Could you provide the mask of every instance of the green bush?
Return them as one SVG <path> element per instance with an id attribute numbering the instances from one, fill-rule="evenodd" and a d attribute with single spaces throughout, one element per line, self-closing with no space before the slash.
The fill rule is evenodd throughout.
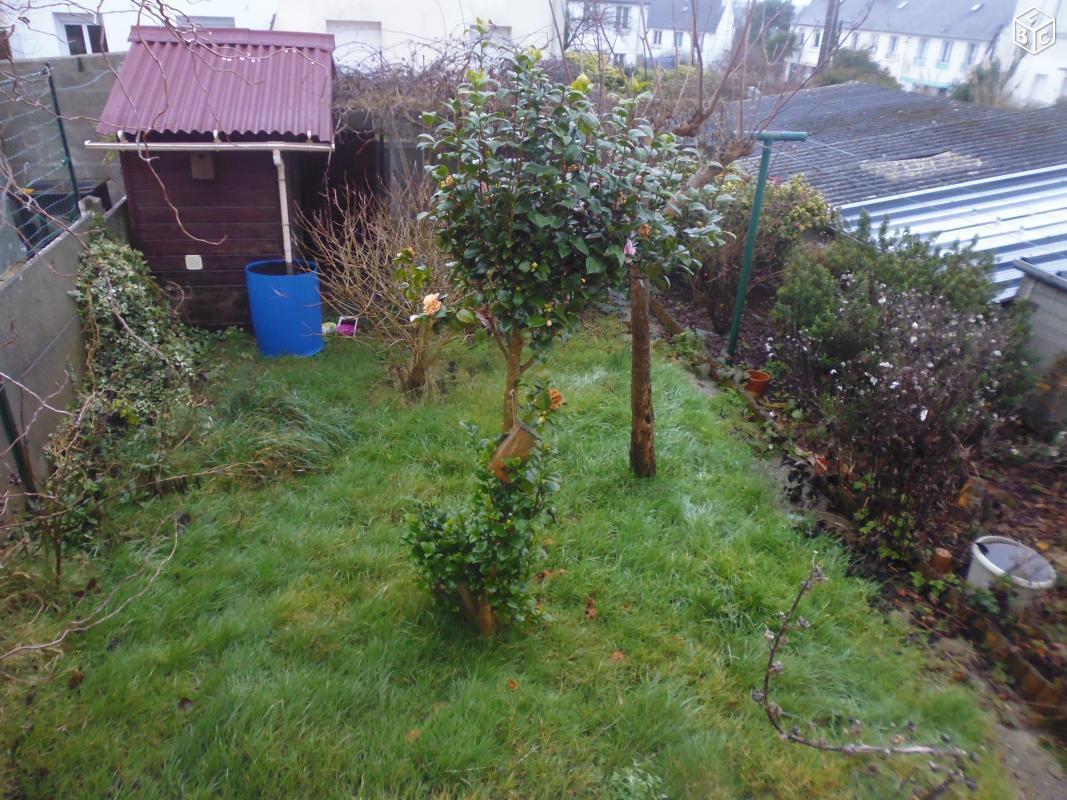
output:
<path id="1" fill-rule="evenodd" d="M 462 612 L 476 624 L 484 636 L 492 635 L 500 623 L 522 622 L 533 608 L 528 587 L 536 540 L 555 513 L 548 501 L 559 485 L 559 477 L 549 472 L 546 464 L 551 452 L 539 437 L 526 457 L 504 460 L 511 482 L 501 481 L 489 466 L 503 436 L 479 441 L 480 464 L 470 496 L 457 506 L 447 510 L 436 503 L 420 502 L 409 517 L 405 539 L 421 580 L 449 610 Z M 532 426 L 543 427 L 563 400 L 558 392 L 537 387 L 532 392 Z"/>
<path id="2" fill-rule="evenodd" d="M 139 253 L 98 227 L 91 233 L 72 295 L 78 307 L 86 349 L 85 370 L 77 385 L 71 414 L 65 417 L 49 441 L 48 455 L 52 471 L 33 503 L 35 532 L 53 548 L 58 578 L 63 544 L 90 543 L 105 499 L 138 484 L 137 471 L 155 472 L 165 451 L 159 448 L 132 460 L 124 449 L 131 437 L 149 440 L 161 433 L 153 430 L 171 410 L 188 405 L 204 340 L 178 320 Z"/>
<path id="3" fill-rule="evenodd" d="M 882 231 L 874 237 L 866 220 L 853 235 L 842 236 L 828 246 L 798 248 L 787 266 L 773 315 L 778 330 L 773 354 L 790 366 L 786 381 L 798 385 L 818 448 L 834 461 L 844 497 L 851 496 L 870 552 L 884 559 L 911 561 L 938 542 L 931 525 L 940 511 L 956 497 L 964 476 L 962 465 L 968 449 L 976 449 L 1017 401 L 1025 384 L 1025 321 L 1022 311 L 1004 311 L 992 304 L 993 288 L 987 277 L 989 260 L 967 248 L 941 251 L 911 235 L 890 238 Z"/>
<path id="4" fill-rule="evenodd" d="M 834 221 L 833 211 L 822 196 L 799 175 L 785 182 L 767 184 L 756 244 L 749 296 L 772 296 L 780 281 L 787 257 L 795 245 L 804 238 L 825 233 Z M 719 189 L 733 199 L 723 204 L 720 227 L 730 234 L 720 246 L 713 241 L 692 243 L 690 250 L 700 263 L 690 280 L 693 299 L 707 311 L 716 330 L 722 333 L 728 329 L 736 296 L 742 259 L 755 191 L 755 180 L 748 176 L 727 175 L 719 179 Z"/>

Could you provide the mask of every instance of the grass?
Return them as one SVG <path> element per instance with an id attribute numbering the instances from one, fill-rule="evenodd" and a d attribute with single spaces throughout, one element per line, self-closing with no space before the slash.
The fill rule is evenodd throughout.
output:
<path id="1" fill-rule="evenodd" d="M 660 475 L 640 482 L 628 473 L 628 352 L 617 327 L 605 324 L 556 349 L 550 361 L 552 379 L 569 400 L 554 437 L 563 481 L 558 518 L 537 568 L 565 569 L 537 587 L 545 618 L 486 643 L 458 620 L 438 612 L 416 581 L 399 539 L 412 496 L 443 501 L 465 489 L 476 457 L 460 419 L 491 430 L 498 426 L 500 369 L 487 348 L 457 351 L 454 378 L 438 400 L 406 404 L 385 384 L 382 364 L 359 342 L 338 341 L 316 360 L 264 362 L 239 345 L 211 388 L 218 421 L 241 419 L 249 442 L 241 446 L 207 434 L 185 445 L 204 464 L 227 462 L 263 447 L 255 415 L 241 415 L 264 387 L 296 404 L 287 446 L 323 439 L 334 463 L 322 473 L 258 475 L 256 481 L 210 480 L 186 493 L 112 509 L 108 524 L 117 541 L 109 557 L 97 559 L 104 589 L 169 547 L 165 531 L 153 542 L 146 534 L 179 509 L 191 517 L 176 556 L 155 585 L 120 617 L 75 639 L 51 668 L 56 680 L 35 684 L 3 683 L 3 775 L 15 797 L 604 797 L 657 781 L 671 798 L 888 797 L 893 787 L 864 764 L 779 742 L 749 697 L 767 655 L 762 631 L 790 601 L 817 548 L 831 578 L 803 608 L 815 626 L 788 644 L 778 700 L 787 709 L 837 730 L 851 716 L 867 721 L 866 738 L 886 740 L 912 719 L 928 737 L 950 732 L 963 745 L 984 750 L 988 723 L 970 690 L 941 681 L 919 649 L 872 607 L 873 585 L 844 575 L 845 557 L 832 542 L 802 536 L 803 521 L 783 508 L 752 446 L 736 433 L 742 414 L 735 399 L 703 396 L 680 368 L 658 360 L 655 370 Z M 10 640 L 45 635 L 61 627 L 62 617 L 30 618 L 11 618 Z M 978 767 L 982 797 L 1009 795 L 994 757 Z M 595 598 L 598 616 L 586 619 L 588 597 Z"/>

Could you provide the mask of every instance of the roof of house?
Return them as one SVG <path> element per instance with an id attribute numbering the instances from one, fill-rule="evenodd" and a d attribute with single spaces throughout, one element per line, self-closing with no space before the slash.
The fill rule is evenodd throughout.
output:
<path id="1" fill-rule="evenodd" d="M 657 29 L 691 31 L 693 27 L 693 12 L 695 7 L 698 27 L 702 33 L 715 33 L 725 10 L 723 0 L 649 0 L 647 14 L 647 28 Z"/>
<path id="2" fill-rule="evenodd" d="M 103 111 L 97 130 L 100 134 L 151 132 L 190 134 L 215 132 L 228 135 L 306 136 L 321 142 L 332 141 L 333 129 L 331 114 L 334 35 L 241 29 L 206 28 L 186 32 L 157 27 L 135 27 L 129 37 L 131 45 Z"/>
<path id="3" fill-rule="evenodd" d="M 995 265 L 991 278 L 1002 300 L 1014 295 L 1022 274 L 1016 262 L 1022 259 L 1049 275 L 1067 274 L 1067 162 L 1054 166 L 883 198 L 844 206 L 841 217 L 853 226 L 862 212 L 868 213 L 876 227 L 887 219 L 890 231 L 899 232 L 907 229 L 942 246 L 975 243 L 976 250 L 993 254 Z"/>
<path id="4" fill-rule="evenodd" d="M 1063 163 L 1067 152 L 1067 105 L 1018 112 L 991 108 L 861 83 L 849 83 L 797 92 L 769 122 L 767 117 L 783 100 L 773 95 L 745 104 L 745 129 L 764 128 L 807 131 L 811 136 L 807 142 L 779 142 L 774 145 L 770 176 L 782 179 L 801 173 L 836 206 L 968 181 L 1010 174 Z M 738 161 L 743 168 L 754 170 L 759 158 L 756 153 Z"/>
<path id="5" fill-rule="evenodd" d="M 1015 0 L 842 0 L 839 15 L 840 28 L 846 32 L 853 29 L 912 35 L 988 41 L 994 38 L 1001 29 L 1010 24 L 1016 5 Z M 820 26 L 824 25 L 827 9 L 827 0 L 816 0 L 796 14 L 794 24 Z"/>

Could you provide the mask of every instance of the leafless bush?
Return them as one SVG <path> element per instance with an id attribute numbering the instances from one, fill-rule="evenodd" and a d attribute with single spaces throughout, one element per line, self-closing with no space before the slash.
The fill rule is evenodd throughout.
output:
<path id="1" fill-rule="evenodd" d="M 340 190 L 332 190 L 330 207 L 303 220 L 308 246 L 318 261 L 325 299 L 339 314 L 359 317 L 359 330 L 370 333 L 382 346 L 404 391 L 422 391 L 428 384 L 432 369 L 447 344 L 458 334 L 445 326 L 412 322 L 412 316 L 424 311 L 423 297 L 435 294 L 455 305 L 459 298 L 451 294 L 445 257 L 435 244 L 430 222 L 418 220 L 418 213 L 427 207 L 434 186 L 420 176 L 408 175 L 397 177 L 384 197 L 367 197 Z M 396 264 L 397 253 L 408 248 L 415 250 L 422 271 L 414 276 Z"/>

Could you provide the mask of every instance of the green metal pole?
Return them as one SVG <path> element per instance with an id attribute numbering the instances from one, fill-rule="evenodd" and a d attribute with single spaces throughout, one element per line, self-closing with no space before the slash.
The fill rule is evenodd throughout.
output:
<path id="1" fill-rule="evenodd" d="M 72 204 L 72 219 L 77 219 L 79 215 L 79 190 L 76 176 L 65 130 L 64 121 L 60 109 L 58 97 L 53 76 L 53 68 L 51 63 L 46 63 L 45 68 L 50 93 L 61 143 L 64 155 L 63 159 L 71 182 Z"/>
<path id="2" fill-rule="evenodd" d="M 762 144 L 761 159 L 744 252 L 727 349 L 728 359 L 731 363 L 735 355 L 741 320 L 749 286 L 759 223 L 769 171 L 772 143 L 776 141 L 805 141 L 809 135 L 805 132 L 794 132 L 790 131 L 770 132 L 758 133 L 757 138 Z"/>

